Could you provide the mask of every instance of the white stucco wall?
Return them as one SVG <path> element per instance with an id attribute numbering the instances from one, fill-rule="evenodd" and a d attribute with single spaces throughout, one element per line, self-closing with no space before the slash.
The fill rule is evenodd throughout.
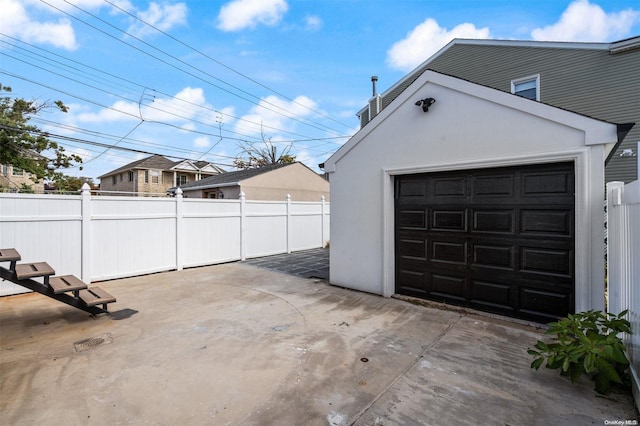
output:
<path id="1" fill-rule="evenodd" d="M 331 229 L 330 280 L 333 284 L 388 296 L 394 293 L 394 201 L 393 176 L 403 174 L 569 161 L 574 161 L 576 177 L 576 309 L 602 308 L 604 275 L 603 246 L 603 216 L 605 143 L 616 143 L 616 126 L 437 73 L 427 71 L 325 163 L 325 171 L 330 173 L 332 208 Z M 425 97 L 435 97 L 436 102 L 426 114 L 414 102 Z"/>

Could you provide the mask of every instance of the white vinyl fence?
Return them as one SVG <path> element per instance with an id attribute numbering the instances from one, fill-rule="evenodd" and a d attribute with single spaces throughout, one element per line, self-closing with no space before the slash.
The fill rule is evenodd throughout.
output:
<path id="1" fill-rule="evenodd" d="M 119 196 L 93 196 L 86 190 L 79 195 L 0 194 L 0 248 L 15 248 L 21 253 L 23 262 L 45 261 L 50 264 L 59 275 L 73 274 L 88 282 L 135 276 L 149 273 L 195 267 L 295 251 L 324 247 L 329 241 L 329 204 L 322 199 L 317 202 L 296 202 L 289 199 L 281 201 L 250 201 L 241 196 L 239 200 L 220 200 L 183 198 L 180 194 L 173 198 L 162 198 Z M 0 283 L 0 296 L 26 291 L 21 287 L 5 281 Z"/>
<path id="2" fill-rule="evenodd" d="M 630 359 L 636 404 L 640 407 L 640 233 L 640 181 L 635 181 L 626 185 L 621 182 L 611 182 L 607 184 L 607 248 L 608 270 L 609 312 L 616 313 L 629 309 L 628 317 L 632 328 L 632 334 L 626 337 L 627 351 Z"/>

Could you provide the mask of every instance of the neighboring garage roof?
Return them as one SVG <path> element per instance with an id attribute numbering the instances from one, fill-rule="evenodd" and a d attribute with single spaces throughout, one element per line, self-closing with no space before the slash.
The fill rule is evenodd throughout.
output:
<path id="1" fill-rule="evenodd" d="M 242 181 L 264 173 L 290 165 L 291 164 L 274 164 L 266 166 L 252 169 L 247 169 L 224 173 L 222 174 L 213 176 L 183 185 L 179 186 L 183 189 L 210 188 L 220 186 L 227 186 L 230 184 L 238 184 Z"/>

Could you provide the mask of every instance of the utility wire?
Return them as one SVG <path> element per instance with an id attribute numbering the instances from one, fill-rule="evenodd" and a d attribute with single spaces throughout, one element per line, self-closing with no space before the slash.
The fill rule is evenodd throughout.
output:
<path id="1" fill-rule="evenodd" d="M 259 126 L 275 131 L 303 137 L 301 140 L 310 140 L 318 138 L 310 138 L 295 132 L 288 131 L 271 126 L 261 124 L 225 113 L 209 107 L 205 105 L 197 104 L 173 95 L 157 91 L 161 94 L 171 99 L 174 99 L 195 107 L 199 108 L 246 123 L 255 126 Z M 125 100 L 131 102 L 137 102 L 130 98 L 81 81 L 70 77 L 8 54 L 2 53 L 8 57 L 18 61 L 82 85 Z M 80 63 L 29 44 L 22 42 L 22 43 L 81 65 L 85 67 L 122 80 L 135 85 L 144 90 L 148 88 L 140 84 L 131 81 Z M 147 107 L 160 112 L 207 126 L 213 125 L 188 117 L 150 105 Z M 33 54 L 55 63 L 61 66 L 75 70 L 74 74 L 84 76 L 87 74 L 82 72 L 78 68 L 69 66 L 61 62 L 50 59 L 34 52 Z M 245 137 L 236 140 L 244 141 L 253 138 L 247 135 L 229 130 L 224 131 Z M 18 49 L 25 50 L 17 45 L 0 40 L 0 43 L 4 43 L 10 46 L 14 46 Z M 146 120 L 162 124 L 166 123 L 153 120 Z M 13 39 L 14 38 L 1 33 L 0 35 Z M 225 139 L 229 139 L 233 140 L 234 138 L 225 137 Z M 347 138 L 339 136 L 335 138 Z M 103 107 L 100 103 L 96 105 Z"/>
<path id="2" fill-rule="evenodd" d="M 189 45 L 144 20 L 115 4 L 109 0 L 102 0 L 113 7 L 123 12 L 138 21 L 164 35 L 194 52 L 195 52 L 223 67 L 228 70 L 277 95 L 310 111 L 322 117 L 344 126 L 350 129 L 351 126 L 341 122 L 328 115 L 307 106 L 269 87 L 241 72 L 236 70 L 216 59 Z"/>
<path id="3" fill-rule="evenodd" d="M 103 30 L 81 19 L 76 16 L 53 5 L 45 0 L 40 0 L 41 2 L 78 21 L 136 50 L 165 64 L 197 79 L 239 98 L 292 120 L 320 130 L 336 130 L 320 123 L 311 123 L 307 120 L 302 118 L 296 118 L 293 114 L 274 104 L 260 98 L 220 79 L 207 72 L 193 66 L 179 58 L 166 52 L 123 30 L 84 9 L 65 0 L 66 3 L 110 27 L 167 56 L 211 78 L 227 85 L 247 95 L 260 100 L 259 102 L 249 99 L 230 90 L 222 87 L 177 66 L 146 51 L 114 36 Z M 276 110 L 266 107 L 261 103 L 265 103 L 278 109 Z M 277 110 L 283 110 L 285 113 Z"/>

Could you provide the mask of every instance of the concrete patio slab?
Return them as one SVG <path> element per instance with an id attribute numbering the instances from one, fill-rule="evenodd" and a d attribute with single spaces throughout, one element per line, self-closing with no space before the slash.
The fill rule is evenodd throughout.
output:
<path id="1" fill-rule="evenodd" d="M 639 418 L 629 395 L 617 393 L 604 397 L 597 395 L 588 379 L 573 385 L 550 370 L 532 371 L 526 350 L 543 334 L 534 328 L 485 317 L 431 308 L 330 286 L 325 281 L 305 279 L 240 263 L 234 263 L 104 282 L 99 285 L 118 298 L 111 315 L 91 318 L 87 314 L 34 293 L 0 298 L 0 423 L 10 425 L 108 425 L 142 424 L 175 425 L 313 425 L 504 424 L 515 425 L 594 424 Z"/>

